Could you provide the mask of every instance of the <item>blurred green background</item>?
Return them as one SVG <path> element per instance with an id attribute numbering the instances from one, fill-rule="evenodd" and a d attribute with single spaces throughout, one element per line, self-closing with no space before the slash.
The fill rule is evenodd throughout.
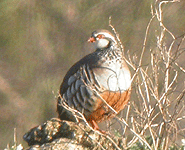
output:
<path id="1" fill-rule="evenodd" d="M 146 27 L 151 17 L 151 4 L 154 4 L 155 0 L 77 0 L 29 0 L 25 1 L 19 0 L 0 0 L 0 115 L 0 149 L 5 148 L 8 143 L 13 144 L 13 129 L 17 128 L 17 137 L 18 143 L 23 143 L 24 147 L 26 144 L 22 138 L 23 134 L 33 127 L 40 124 L 53 117 L 57 117 L 56 108 L 56 98 L 59 88 L 64 76 L 69 68 L 78 60 L 90 52 L 95 50 L 86 42 L 92 31 L 103 28 L 111 30 L 108 24 L 109 16 L 112 16 L 112 23 L 117 30 L 123 43 L 126 51 L 129 50 L 131 55 L 140 53 L 145 33 Z M 185 33 L 185 1 L 181 0 L 181 3 L 172 3 L 165 5 L 164 13 L 165 25 L 173 32 L 175 36 L 179 36 Z M 148 48 L 157 46 L 155 39 L 148 41 Z"/>

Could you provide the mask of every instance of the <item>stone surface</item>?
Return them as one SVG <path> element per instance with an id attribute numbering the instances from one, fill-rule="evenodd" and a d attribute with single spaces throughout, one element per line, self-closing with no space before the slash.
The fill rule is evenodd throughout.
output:
<path id="1" fill-rule="evenodd" d="M 82 124 L 68 121 L 62 121 L 56 118 L 52 119 L 47 121 L 41 125 L 38 126 L 33 128 L 23 136 L 24 140 L 28 143 L 29 147 L 26 149 L 33 150 L 38 150 L 43 149 L 47 150 L 54 149 L 60 149 L 71 150 L 75 149 L 82 150 L 87 150 L 92 149 L 90 150 L 107 149 L 118 149 L 118 144 L 120 149 L 122 149 L 121 142 L 119 138 L 114 138 L 114 142 L 108 135 L 102 134 L 97 131 L 92 131 L 89 127 Z"/>

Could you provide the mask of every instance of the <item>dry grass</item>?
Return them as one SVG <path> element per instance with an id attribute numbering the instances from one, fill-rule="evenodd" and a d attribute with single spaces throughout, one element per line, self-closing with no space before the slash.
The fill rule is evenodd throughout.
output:
<path id="1" fill-rule="evenodd" d="M 125 142 L 124 145 L 125 149 L 132 148 L 139 145 L 145 149 L 153 149 L 157 150 L 159 149 L 180 148 L 182 145 L 181 140 L 185 139 L 185 119 L 185 102 L 184 95 L 185 93 L 184 82 L 179 79 L 184 79 L 185 68 L 178 63 L 181 55 L 184 51 L 183 45 L 185 44 L 184 35 L 177 37 L 165 26 L 163 18 L 163 6 L 172 3 L 177 3 L 177 0 L 172 1 L 156 1 L 151 7 L 151 18 L 146 28 L 145 36 L 142 49 L 140 56 L 131 56 L 128 51 L 124 58 L 134 73 L 132 80 L 132 89 L 133 97 L 125 110 L 124 117 L 116 117 L 117 121 L 121 124 L 121 136 L 123 136 Z M 146 46 L 151 36 L 149 36 L 150 32 L 155 33 L 156 43 L 156 47 L 148 49 Z M 119 42 L 124 54 L 124 49 L 118 34 L 111 22 L 111 17 L 109 20 L 109 25 L 115 34 Z M 75 114 L 78 113 L 77 118 L 85 120 L 82 114 L 75 110 L 72 110 Z M 111 109 L 113 113 L 118 114 L 112 107 Z M 145 64 L 143 64 L 143 60 L 145 60 Z M 107 138 L 111 139 L 108 135 Z M 116 146 L 118 150 L 120 148 Z M 85 121 L 87 125 L 89 124 Z"/>
<path id="2" fill-rule="evenodd" d="M 131 55 L 128 50 L 126 54 L 124 48 L 119 36 L 111 22 L 111 17 L 109 20 L 109 25 L 115 34 L 119 42 L 125 57 L 124 58 L 133 73 L 132 82 L 132 97 L 129 104 L 125 109 L 123 115 L 119 114 L 115 119 L 118 123 L 120 127 L 116 132 L 112 125 L 114 124 L 114 120 L 108 121 L 108 129 L 123 139 L 124 143 L 123 144 L 125 149 L 154 149 L 156 150 L 161 149 L 165 150 L 171 148 L 173 149 L 182 147 L 185 136 L 185 100 L 184 96 L 185 92 L 184 84 L 185 72 L 185 68 L 179 62 L 184 52 L 185 38 L 184 34 L 178 37 L 175 36 L 166 26 L 163 19 L 163 13 L 164 9 L 163 6 L 168 5 L 172 5 L 178 2 L 178 0 L 164 1 L 156 0 L 151 6 L 151 18 L 148 23 L 143 41 L 143 46 L 140 55 Z M 79 112 L 71 108 L 64 104 L 66 108 L 72 111 L 76 115 L 77 119 L 83 120 L 90 127 L 82 113 Z M 155 38 L 156 47 L 149 47 L 148 41 L 151 41 L 151 33 Z M 114 141 L 111 136 L 105 135 L 109 141 L 113 143 L 117 149 L 121 149 Z M 14 134 L 15 145 L 13 147 L 7 146 L 7 149 L 13 149 L 17 147 L 16 139 Z M 97 141 L 97 145 L 104 149 L 101 145 Z M 117 114 L 117 112 L 112 108 L 113 113 Z"/>
<path id="3" fill-rule="evenodd" d="M 184 83 L 179 80 L 180 76 L 184 76 L 184 68 L 178 64 L 179 56 L 184 52 L 184 48 L 182 46 L 184 43 L 184 34 L 180 37 L 175 37 L 173 33 L 167 29 L 163 22 L 163 11 L 162 6 L 170 3 L 174 3 L 179 1 L 175 0 L 173 1 L 156 1 L 155 5 L 151 6 L 151 15 L 152 15 L 147 27 L 143 44 L 143 48 L 140 56 L 137 56 L 136 64 L 133 57 L 128 54 L 129 61 L 127 59 L 128 64 L 133 68 L 135 72 L 133 82 L 134 87 L 133 92 L 137 93 L 136 101 L 131 101 L 131 107 L 135 108 L 131 112 L 128 108 L 126 120 L 123 120 L 123 118 L 119 118 L 126 126 L 125 130 L 130 130 L 133 134 L 132 139 L 127 142 L 125 146 L 128 148 L 132 147 L 134 143 L 138 140 L 143 144 L 149 149 L 167 149 L 173 145 L 179 147 L 181 140 L 185 138 L 184 125 L 183 127 L 185 115 L 184 108 L 185 110 L 184 95 L 185 92 L 184 87 Z M 156 42 L 157 47 L 154 49 L 150 49 L 149 57 L 148 64 L 145 66 L 142 64 L 144 57 L 145 51 L 149 51 L 146 47 L 151 26 L 154 21 L 158 23 L 158 30 L 156 36 Z M 152 142 L 148 144 L 147 137 L 152 137 Z M 128 116 L 132 116 L 129 121 Z"/>

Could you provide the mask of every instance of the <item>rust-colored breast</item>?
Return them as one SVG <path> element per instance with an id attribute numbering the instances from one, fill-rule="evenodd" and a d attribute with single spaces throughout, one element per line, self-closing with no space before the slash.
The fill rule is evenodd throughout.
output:
<path id="1" fill-rule="evenodd" d="M 128 90 L 123 92 L 113 92 L 107 91 L 100 94 L 103 99 L 99 98 L 97 101 L 97 106 L 98 106 L 96 110 L 91 113 L 91 115 L 87 116 L 87 121 L 91 122 L 92 120 L 96 122 L 98 122 L 97 123 L 114 116 L 115 114 L 107 105 L 104 101 L 102 101 L 104 100 L 118 113 L 119 111 L 123 109 L 128 102 L 130 97 L 131 89 Z"/>

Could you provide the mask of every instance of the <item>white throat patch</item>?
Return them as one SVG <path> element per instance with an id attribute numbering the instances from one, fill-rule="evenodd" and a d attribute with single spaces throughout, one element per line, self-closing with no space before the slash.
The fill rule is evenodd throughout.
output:
<path id="1" fill-rule="evenodd" d="M 100 49 L 108 47 L 108 45 L 110 41 L 109 41 L 106 39 L 101 39 L 97 40 L 95 43 L 94 41 L 95 47 L 96 49 Z"/>

